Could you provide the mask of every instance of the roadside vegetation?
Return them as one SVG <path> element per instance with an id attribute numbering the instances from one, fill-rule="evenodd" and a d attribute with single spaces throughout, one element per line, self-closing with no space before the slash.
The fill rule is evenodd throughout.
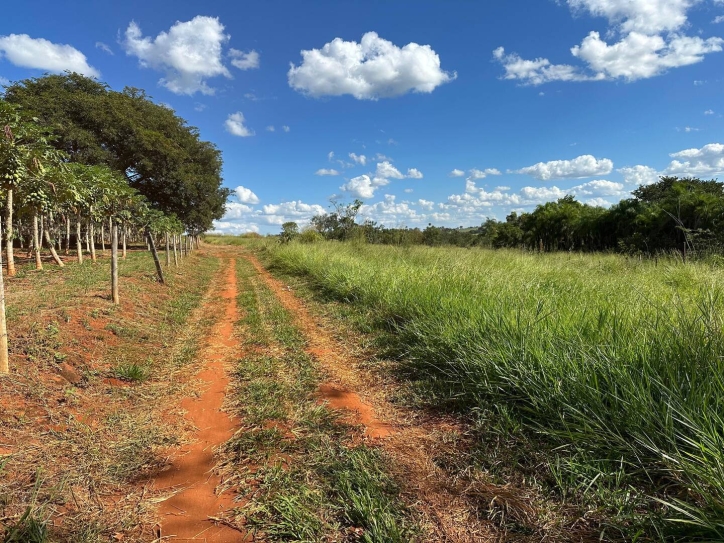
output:
<path id="1" fill-rule="evenodd" d="M 525 451 L 512 451 L 523 444 L 546 451 L 545 464 L 529 472 L 562 502 L 579 508 L 583 516 L 594 518 L 604 539 L 715 541 L 724 537 L 724 481 L 720 467 L 724 462 L 724 384 L 722 320 L 724 280 L 716 264 L 684 263 L 677 257 L 642 260 L 615 255 L 547 254 L 444 248 L 374 246 L 362 243 L 282 243 L 248 240 L 278 272 L 302 277 L 325 298 L 353 305 L 364 317 L 356 321 L 379 336 L 381 351 L 402 361 L 400 376 L 412 384 L 416 405 L 459 412 L 480 429 L 481 449 L 479 459 L 492 475 L 506 475 L 500 449 L 494 462 L 482 442 L 496 436 L 511 445 L 509 455 L 525 467 Z M 532 448 L 530 458 L 541 459 Z"/>
<path id="2" fill-rule="evenodd" d="M 237 365 L 233 403 L 242 425 L 241 431 L 225 445 L 224 479 L 227 485 L 238 487 L 244 504 L 237 509 L 238 521 L 261 537 L 273 541 L 352 541 L 404 543 L 416 540 L 416 528 L 408 510 L 399 497 L 397 486 L 386 470 L 387 460 L 382 450 L 362 442 L 359 430 L 344 423 L 337 412 L 332 411 L 317 400 L 317 390 L 322 375 L 313 360 L 305 351 L 305 339 L 277 298 L 263 283 L 249 261 L 239 258 L 237 271 L 239 283 L 239 306 L 244 316 L 239 323 L 239 334 L 244 340 L 245 357 Z"/>
<path id="3" fill-rule="evenodd" d="M 128 296 L 122 307 L 113 305 L 106 298 L 107 267 L 98 265 L 70 263 L 62 270 L 55 268 L 38 275 L 31 264 L 20 266 L 7 295 L 11 359 L 15 361 L 13 372 L 0 382 L 0 542 L 94 542 L 103 540 L 150 541 L 155 495 L 143 491 L 141 482 L 166 462 L 162 451 L 184 439 L 183 426 L 165 411 L 168 398 L 185 388 L 190 367 L 207 326 L 202 316 L 192 318 L 218 268 L 218 260 L 193 254 L 161 285 L 155 276 L 151 254 L 133 248 L 120 271 Z"/>

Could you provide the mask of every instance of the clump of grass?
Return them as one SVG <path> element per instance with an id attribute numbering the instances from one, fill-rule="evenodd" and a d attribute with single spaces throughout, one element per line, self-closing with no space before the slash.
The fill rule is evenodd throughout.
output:
<path id="1" fill-rule="evenodd" d="M 365 311 L 378 330 L 383 331 L 388 353 L 403 359 L 407 377 L 418 384 L 423 400 L 432 405 L 501 413 L 545 440 L 553 458 L 562 458 L 552 470 L 562 493 L 570 492 L 583 501 L 600 491 L 598 502 L 632 492 L 633 502 L 606 513 L 613 522 L 630 523 L 632 514 L 652 537 L 710 539 L 724 539 L 724 327 L 724 279 L 716 268 L 703 264 L 684 264 L 675 261 L 641 262 L 612 255 L 524 254 L 514 251 L 463 250 L 454 248 L 400 248 L 332 243 L 311 245 L 265 245 L 272 265 L 285 273 L 306 277 L 315 288 L 329 298 L 349 303 Z"/>
<path id="2" fill-rule="evenodd" d="M 37 517 L 30 506 L 18 521 L 13 525 L 6 529 L 3 539 L 3 543 L 48 543 L 49 539 L 46 523 Z"/>
<path id="3" fill-rule="evenodd" d="M 145 381 L 149 378 L 150 374 L 149 368 L 147 366 L 135 363 L 121 363 L 115 367 L 114 372 L 117 377 L 124 380 L 132 382 L 141 382 Z"/>
<path id="4" fill-rule="evenodd" d="M 407 543 L 411 535 L 410 528 L 399 520 L 405 518 L 405 512 L 396 498 L 398 491 L 396 484 L 383 468 L 385 461 L 379 451 L 362 445 L 354 448 L 339 450 L 335 460 L 327 468 L 329 487 L 337 497 L 338 501 L 347 505 L 342 512 L 346 525 L 363 527 L 360 540 L 369 543 L 385 542 L 396 543 Z"/>

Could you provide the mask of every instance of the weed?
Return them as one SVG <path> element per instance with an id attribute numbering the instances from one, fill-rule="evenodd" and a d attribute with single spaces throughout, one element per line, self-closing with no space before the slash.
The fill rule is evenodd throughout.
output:
<path id="1" fill-rule="evenodd" d="M 29 506 L 20 519 L 13 525 L 7 528 L 4 535 L 3 543 L 46 543 L 49 541 L 46 523 L 38 518 Z"/>
<path id="2" fill-rule="evenodd" d="M 146 381 L 149 377 L 149 370 L 147 366 L 142 365 L 135 363 L 122 363 L 115 367 L 114 372 L 118 378 L 134 382 L 141 382 Z"/>

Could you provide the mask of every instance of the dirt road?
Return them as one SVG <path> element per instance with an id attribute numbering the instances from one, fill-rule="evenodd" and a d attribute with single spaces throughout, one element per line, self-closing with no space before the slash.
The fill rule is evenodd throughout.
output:
<path id="1" fill-rule="evenodd" d="M 233 494 L 228 492 L 217 495 L 216 489 L 221 482 L 220 477 L 213 472 L 215 465 L 214 451 L 233 435 L 237 426 L 234 420 L 222 409 L 229 380 L 228 369 L 239 357 L 239 342 L 234 336 L 234 324 L 238 317 L 235 260 L 231 259 L 226 265 L 223 288 L 221 295 L 223 305 L 219 312 L 221 316 L 212 329 L 207 344 L 199 356 L 205 363 L 197 378 L 203 382 L 204 391 L 197 397 L 187 397 L 182 400 L 181 406 L 186 412 L 185 418 L 197 428 L 191 443 L 177 452 L 169 468 L 154 480 L 155 490 L 176 490 L 176 494 L 162 502 L 159 510 L 160 538 L 169 538 L 173 541 L 203 541 L 209 543 L 238 543 L 246 540 L 244 534 L 215 520 L 223 517 L 225 511 L 233 507 Z"/>

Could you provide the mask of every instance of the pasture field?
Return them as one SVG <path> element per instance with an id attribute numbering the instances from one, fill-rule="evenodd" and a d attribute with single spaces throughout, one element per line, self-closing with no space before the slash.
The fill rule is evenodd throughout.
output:
<path id="1" fill-rule="evenodd" d="M 577 506 L 599 520 L 608 538 L 667 540 L 721 540 L 724 536 L 724 342 L 722 331 L 724 272 L 714 265 L 663 258 L 642 261 L 616 255 L 534 254 L 516 251 L 417 247 L 408 248 L 346 243 L 284 244 L 250 239 L 244 240 L 276 274 L 299 277 L 320 298 L 352 309 L 351 321 L 376 336 L 379 352 L 398 361 L 399 375 L 413 392 L 403 400 L 430 409 L 456 412 L 481 429 L 480 440 L 503 440 L 511 445 L 510 457 L 519 458 L 528 446 L 537 463 L 526 476 L 561 504 Z M 475 460 L 492 475 L 501 467 L 481 453 Z"/>

